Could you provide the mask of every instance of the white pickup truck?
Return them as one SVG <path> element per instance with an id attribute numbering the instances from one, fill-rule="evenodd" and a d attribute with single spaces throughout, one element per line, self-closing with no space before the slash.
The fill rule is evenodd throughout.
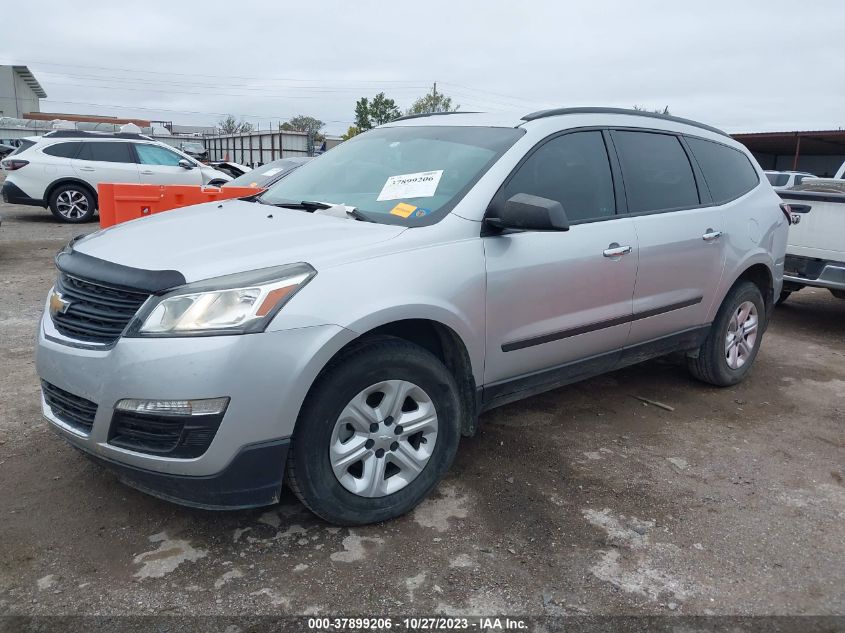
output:
<path id="1" fill-rule="evenodd" d="M 833 177 L 805 180 L 797 189 L 777 192 L 788 206 L 793 221 L 789 233 L 785 266 L 783 291 L 778 303 L 782 303 L 793 292 L 808 286 L 826 288 L 837 298 L 845 299 L 845 163 Z"/>

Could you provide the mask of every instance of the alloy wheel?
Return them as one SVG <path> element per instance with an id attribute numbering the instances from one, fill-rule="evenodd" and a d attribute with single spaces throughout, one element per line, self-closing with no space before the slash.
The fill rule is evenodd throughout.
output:
<path id="1" fill-rule="evenodd" d="M 56 207 L 60 215 L 69 219 L 78 219 L 83 217 L 89 212 L 89 205 L 87 197 L 77 190 L 65 190 L 58 195 L 56 201 Z"/>
<path id="2" fill-rule="evenodd" d="M 746 301 L 740 304 L 729 321 L 725 344 L 725 356 L 728 366 L 735 370 L 740 368 L 746 363 L 753 353 L 757 338 L 759 321 L 757 309 L 754 303 L 750 301 Z"/>

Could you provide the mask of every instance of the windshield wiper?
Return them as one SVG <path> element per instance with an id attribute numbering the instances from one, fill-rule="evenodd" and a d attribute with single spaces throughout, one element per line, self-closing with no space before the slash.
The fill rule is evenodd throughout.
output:
<path id="1" fill-rule="evenodd" d="M 323 210 L 330 209 L 334 207 L 345 207 L 346 213 L 351 217 L 357 220 L 373 223 L 378 223 L 378 221 L 368 214 L 356 208 L 340 204 L 334 204 L 318 201 L 310 201 L 306 200 L 298 202 L 294 201 L 283 201 L 274 203 L 264 202 L 258 198 L 259 202 L 273 206 L 292 209 L 300 209 L 312 212 L 318 210 Z"/>

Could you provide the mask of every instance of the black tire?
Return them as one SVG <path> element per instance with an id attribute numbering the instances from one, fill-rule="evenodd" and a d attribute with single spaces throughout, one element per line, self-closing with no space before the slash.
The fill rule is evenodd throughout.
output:
<path id="1" fill-rule="evenodd" d="M 93 220 L 97 205 L 95 196 L 86 186 L 70 183 L 58 187 L 51 192 L 49 199 L 49 208 L 56 219 L 62 222 L 74 224 L 89 222 Z M 67 210 L 65 199 L 69 196 L 79 200 L 84 200 L 85 209 L 81 208 L 83 203 L 77 206 L 75 210 Z"/>
<path id="2" fill-rule="evenodd" d="M 415 507 L 433 490 L 448 470 L 456 453 L 460 437 L 461 410 L 456 381 L 440 360 L 423 348 L 398 338 L 379 337 L 355 346 L 332 363 L 322 374 L 310 391 L 298 418 L 287 460 L 286 481 L 294 493 L 314 514 L 334 524 L 347 526 L 368 524 L 387 520 L 400 516 Z M 381 497 L 366 497 L 353 493 L 342 485 L 332 469 L 329 450 L 333 430 L 342 411 L 354 397 L 372 385 L 387 380 L 405 380 L 419 386 L 430 398 L 437 415 L 437 435 L 431 455 L 421 472 L 403 488 Z"/>
<path id="3" fill-rule="evenodd" d="M 780 293 L 775 305 L 780 305 L 786 301 L 792 293 L 792 291 L 787 291 L 785 290 Z"/>
<path id="4" fill-rule="evenodd" d="M 845 299 L 845 290 L 831 289 L 830 290 L 831 294 L 836 298 L 841 299 Z"/>
<path id="5" fill-rule="evenodd" d="M 741 282 L 734 286 L 724 300 L 720 308 L 703 345 L 699 348 L 697 357 L 688 357 L 688 367 L 694 377 L 704 382 L 717 386 L 724 387 L 736 384 L 743 380 L 752 367 L 760 347 L 767 317 L 763 298 L 758 286 L 751 282 Z M 757 310 L 758 322 L 755 342 L 750 354 L 742 366 L 734 369 L 728 365 L 725 345 L 731 320 L 741 304 L 747 301 L 752 302 Z"/>

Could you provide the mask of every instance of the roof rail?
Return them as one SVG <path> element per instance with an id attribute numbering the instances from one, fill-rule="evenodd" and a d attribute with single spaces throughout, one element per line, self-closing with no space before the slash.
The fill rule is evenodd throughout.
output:
<path id="1" fill-rule="evenodd" d="M 414 114 L 405 115 L 398 118 L 392 120 L 391 122 L 396 121 L 400 121 L 433 116 L 451 115 L 458 114 L 476 114 L 479 112 L 469 111 L 452 111 L 450 112 L 437 112 Z"/>
<path id="2" fill-rule="evenodd" d="M 725 136 L 729 136 L 726 132 L 714 127 L 688 119 L 654 112 L 620 108 L 604 107 L 572 107 L 568 108 L 560 108 L 537 111 L 523 116 L 521 120 L 528 121 L 532 121 L 537 119 L 560 115 L 575 114 L 618 114 L 654 118 L 689 125 L 710 131 Z"/>
<path id="3" fill-rule="evenodd" d="M 122 132 L 113 132 L 115 133 L 77 130 L 54 130 L 42 135 L 46 138 L 112 138 L 142 140 L 155 140 L 151 137 L 140 133 Z"/>

